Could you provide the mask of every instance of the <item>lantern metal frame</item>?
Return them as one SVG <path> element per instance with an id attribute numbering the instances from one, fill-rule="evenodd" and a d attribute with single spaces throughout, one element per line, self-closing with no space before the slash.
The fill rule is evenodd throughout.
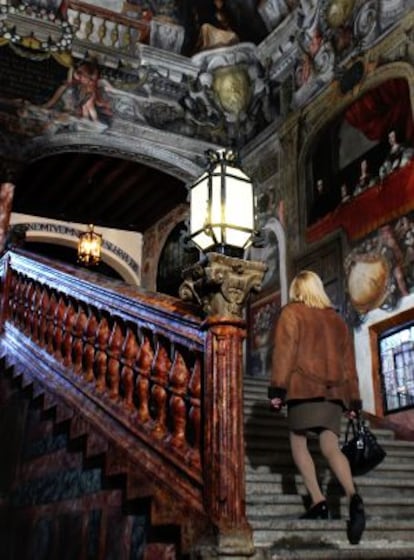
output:
<path id="1" fill-rule="evenodd" d="M 255 205 L 253 184 L 251 179 L 242 171 L 237 153 L 233 149 L 207 150 L 208 168 L 190 187 L 189 196 L 190 200 L 189 239 L 204 253 L 212 251 L 235 257 L 242 257 L 246 248 L 250 245 L 252 238 L 255 233 L 255 218 L 254 213 Z"/>

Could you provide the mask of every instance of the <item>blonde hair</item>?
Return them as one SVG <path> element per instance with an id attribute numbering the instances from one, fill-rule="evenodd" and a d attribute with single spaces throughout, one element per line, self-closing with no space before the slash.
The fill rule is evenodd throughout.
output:
<path id="1" fill-rule="evenodd" d="M 314 272 L 307 270 L 303 270 L 297 274 L 291 283 L 289 290 L 289 297 L 291 302 L 301 302 L 310 307 L 319 308 L 325 308 L 334 307 L 326 292 L 321 278 Z"/>

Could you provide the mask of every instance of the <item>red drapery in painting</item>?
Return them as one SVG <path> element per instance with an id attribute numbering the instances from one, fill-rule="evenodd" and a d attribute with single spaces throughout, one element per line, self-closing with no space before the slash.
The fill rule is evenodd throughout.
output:
<path id="1" fill-rule="evenodd" d="M 397 78 L 386 81 L 376 88 L 369 91 L 349 107 L 345 113 L 345 117 L 349 124 L 363 132 L 366 137 L 372 141 L 385 139 L 390 130 L 395 130 L 400 140 L 414 145 L 414 127 L 407 81 L 401 78 Z"/>
<path id="2" fill-rule="evenodd" d="M 414 210 L 414 160 L 402 168 L 395 171 L 378 184 L 367 189 L 359 195 L 342 204 L 313 225 L 307 228 L 306 236 L 307 242 L 314 242 L 340 228 L 344 229 L 349 240 L 354 241 L 370 233 L 379 227 L 404 214 Z"/>

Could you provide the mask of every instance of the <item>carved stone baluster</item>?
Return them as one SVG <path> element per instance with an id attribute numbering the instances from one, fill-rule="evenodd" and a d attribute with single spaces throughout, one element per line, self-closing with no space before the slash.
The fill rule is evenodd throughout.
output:
<path id="1" fill-rule="evenodd" d="M 127 327 L 127 331 L 122 351 L 122 355 L 123 367 L 121 373 L 121 378 L 125 407 L 131 410 L 134 408 L 133 393 L 134 395 L 134 375 L 133 366 L 137 358 L 139 347 L 136 335 L 131 327 Z"/>
<path id="2" fill-rule="evenodd" d="M 192 371 L 189 383 L 190 402 L 189 419 L 189 430 L 191 447 L 192 447 L 190 454 L 191 454 L 192 461 L 199 465 L 200 463 L 201 428 L 201 366 L 200 359 L 197 358 Z"/>
<path id="3" fill-rule="evenodd" d="M 88 42 L 94 30 L 94 19 L 93 15 L 90 15 L 85 24 L 85 38 Z"/>
<path id="4" fill-rule="evenodd" d="M 16 316 L 16 308 L 17 302 L 16 297 L 16 293 L 18 289 L 18 278 L 16 274 L 12 272 L 8 269 L 7 277 L 9 282 L 8 289 L 8 293 L 4 294 L 6 298 L 6 303 L 5 307 L 7 308 L 7 312 L 3 318 L 3 320 L 6 319 L 7 314 L 14 323 Z"/>
<path id="5" fill-rule="evenodd" d="M 187 394 L 188 384 L 190 377 L 190 373 L 183 357 L 180 352 L 176 351 L 175 354 L 172 367 L 170 371 L 169 378 L 172 395 L 170 396 L 169 406 L 172 419 L 172 434 L 170 440 L 171 444 L 175 447 L 182 448 L 186 443 L 186 436 L 187 416 L 185 399 Z"/>
<path id="6" fill-rule="evenodd" d="M 40 284 L 36 284 L 35 289 L 32 300 L 32 333 L 31 335 L 34 342 L 38 342 L 39 338 L 40 314 L 41 301 L 42 297 L 42 292 Z"/>
<path id="7" fill-rule="evenodd" d="M 108 357 L 107 356 L 107 346 L 110 334 L 110 328 L 107 320 L 104 316 L 100 321 L 97 331 L 97 345 L 98 349 L 96 353 L 95 361 L 96 375 L 96 389 L 99 391 L 104 391 L 106 387 L 106 378 Z"/>
<path id="8" fill-rule="evenodd" d="M 72 331 L 73 335 L 72 353 L 73 365 L 73 369 L 75 373 L 79 373 L 82 371 L 83 361 L 83 336 L 87 321 L 88 318 L 84 309 L 79 303 L 78 306 L 78 312 L 74 324 Z"/>
<path id="9" fill-rule="evenodd" d="M 148 336 L 145 336 L 142 344 L 141 344 L 139 357 L 137 361 L 137 366 L 138 372 L 136 384 L 136 392 L 139 402 L 137 415 L 140 422 L 144 424 L 150 420 L 149 406 L 150 390 L 150 381 L 151 369 L 154 357 L 153 350 Z"/>
<path id="10" fill-rule="evenodd" d="M 171 367 L 171 361 L 164 345 L 158 340 L 153 366 L 153 374 L 152 379 L 153 383 L 151 391 L 151 398 L 154 409 L 154 436 L 161 438 L 166 434 L 167 428 L 167 389 L 169 372 Z"/>
<path id="11" fill-rule="evenodd" d="M 16 306 L 15 321 L 17 326 L 21 328 L 24 326 L 24 314 L 25 306 L 24 297 L 25 291 L 27 286 L 26 279 L 19 274 L 19 278 L 17 286 L 16 295 Z"/>
<path id="12" fill-rule="evenodd" d="M 76 31 L 77 32 L 80 30 L 82 22 L 81 17 L 81 15 L 79 11 L 77 11 L 75 16 L 71 22 L 73 27 Z"/>
<path id="13" fill-rule="evenodd" d="M 65 316 L 63 322 L 63 327 L 64 331 L 62 343 L 62 353 L 63 361 L 64 365 L 68 367 L 72 365 L 72 346 L 73 336 L 72 334 L 76 318 L 76 314 L 74 306 L 72 301 L 70 300 L 67 306 Z"/>
<path id="14" fill-rule="evenodd" d="M 10 310 L 10 315 L 12 320 L 14 324 L 17 324 L 18 314 L 18 305 L 20 296 L 20 292 L 22 288 L 20 281 L 20 275 L 13 274 L 12 279 L 15 287 L 11 287 L 9 304 Z"/>
<path id="15" fill-rule="evenodd" d="M 35 289 L 34 281 L 29 279 L 28 279 L 26 287 L 24 294 L 24 307 L 22 327 L 24 333 L 30 336 L 32 324 L 32 318 L 31 311 L 32 301 Z"/>
<path id="16" fill-rule="evenodd" d="M 120 37 L 119 28 L 119 24 L 116 22 L 115 22 L 111 31 L 111 45 L 114 49 L 117 45 Z"/>
<path id="17" fill-rule="evenodd" d="M 123 342 L 123 334 L 120 325 L 115 320 L 112 330 L 108 345 L 108 352 L 109 356 L 108 367 L 109 397 L 116 400 L 119 396 L 120 382 L 120 359 Z"/>
<path id="18" fill-rule="evenodd" d="M 99 26 L 97 34 L 99 39 L 99 43 L 100 45 L 104 45 L 107 32 L 106 21 L 104 18 Z"/>
<path id="19" fill-rule="evenodd" d="M 47 323 L 47 314 L 49 306 L 49 294 L 47 288 L 43 287 L 41 299 L 40 312 L 40 316 L 39 339 L 39 346 L 44 347 L 46 343 Z"/>
<path id="20" fill-rule="evenodd" d="M 64 296 L 60 295 L 56 308 L 54 318 L 54 335 L 53 344 L 55 357 L 60 360 L 62 357 L 63 327 L 63 321 L 65 316 L 66 310 L 66 302 Z"/>
<path id="21" fill-rule="evenodd" d="M 54 327 L 54 318 L 57 305 L 57 300 L 56 296 L 53 292 L 49 299 L 49 305 L 47 311 L 47 318 L 46 341 L 46 348 L 48 352 L 52 354 L 54 349 L 53 347 Z"/>
<path id="22" fill-rule="evenodd" d="M 91 382 L 95 380 L 94 371 L 95 351 L 95 347 L 97 335 L 98 323 L 98 319 L 96 315 L 92 309 L 89 309 L 89 315 L 87 324 L 85 330 L 84 362 L 84 376 L 85 380 Z"/>
<path id="23" fill-rule="evenodd" d="M 122 50 L 128 52 L 130 49 L 132 43 L 131 38 L 132 32 L 133 34 L 133 29 L 130 27 L 125 26 L 123 30 L 122 37 L 121 51 Z"/>

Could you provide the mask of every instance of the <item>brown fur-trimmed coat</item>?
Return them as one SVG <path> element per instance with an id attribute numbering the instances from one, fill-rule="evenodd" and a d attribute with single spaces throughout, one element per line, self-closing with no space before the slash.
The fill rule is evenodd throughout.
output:
<path id="1" fill-rule="evenodd" d="M 361 404 L 358 380 L 355 364 L 354 348 L 351 333 L 345 322 L 333 308 L 318 309 L 310 307 L 302 303 L 289 303 L 282 310 L 276 326 L 271 377 L 269 391 L 269 398 L 280 397 L 284 402 L 289 400 L 323 398 L 342 401 L 345 407 L 356 410 L 361 409 Z"/>

